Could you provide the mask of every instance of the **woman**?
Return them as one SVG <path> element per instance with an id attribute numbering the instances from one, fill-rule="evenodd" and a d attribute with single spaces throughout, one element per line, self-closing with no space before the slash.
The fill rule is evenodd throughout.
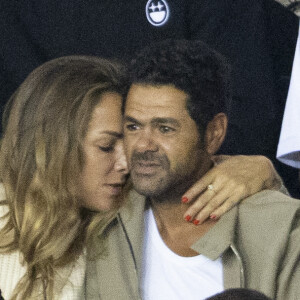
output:
<path id="1" fill-rule="evenodd" d="M 128 170 L 123 150 L 121 105 L 127 86 L 124 70 L 119 65 L 100 58 L 79 56 L 57 58 L 44 64 L 32 72 L 11 98 L 6 108 L 4 119 L 5 134 L 2 141 L 0 163 L 1 184 L 0 211 L 0 286 L 4 299 L 81 299 L 81 288 L 83 284 L 85 267 L 84 247 L 93 242 L 94 232 L 98 232 L 114 216 L 123 199 L 123 188 Z M 207 209 L 202 218 L 206 218 L 215 208 L 224 202 L 221 213 L 229 208 L 233 203 L 265 186 L 270 173 L 269 162 L 265 160 L 262 168 L 267 170 L 259 180 L 250 181 L 258 171 L 255 163 L 245 161 L 245 157 L 241 157 L 237 160 L 247 162 L 246 175 L 242 174 L 238 165 L 235 177 L 244 179 L 240 183 L 228 185 L 228 180 L 226 162 L 218 169 L 213 169 L 187 196 L 189 201 L 193 200 L 195 194 L 202 193 L 208 184 L 213 184 L 217 189 L 216 195 L 209 190 L 205 191 L 190 213 L 194 215 L 202 208 Z M 234 199 L 227 196 L 242 185 L 250 189 L 240 189 Z M 224 175 L 222 180 L 217 179 L 220 172 Z"/>
<path id="2" fill-rule="evenodd" d="M 84 244 L 89 240 L 91 233 L 112 216 L 122 202 L 122 188 L 125 183 L 127 167 L 122 145 L 121 100 L 126 90 L 126 83 L 123 70 L 116 64 L 101 59 L 89 57 L 67 57 L 50 61 L 33 71 L 11 98 L 4 115 L 5 132 L 2 143 L 0 168 L 3 185 L 1 187 L 1 203 L 2 215 L 7 212 L 2 221 L 0 234 L 1 252 L 10 253 L 1 256 L 1 288 L 4 299 L 9 299 L 13 288 L 19 281 L 10 299 L 44 298 L 73 299 L 78 297 L 83 280 L 83 260 L 81 256 Z M 8 266 L 13 262 L 16 267 L 12 269 Z M 92 211 L 102 211 L 97 215 Z"/>

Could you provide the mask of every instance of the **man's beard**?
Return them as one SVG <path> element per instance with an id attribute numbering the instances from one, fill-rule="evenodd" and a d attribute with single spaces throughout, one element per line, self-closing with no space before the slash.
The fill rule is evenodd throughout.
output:
<path id="1" fill-rule="evenodd" d="M 150 198 L 156 202 L 162 203 L 163 202 L 178 202 L 183 193 L 197 180 L 197 167 L 193 170 L 188 170 L 183 166 L 177 166 L 176 170 L 172 171 L 170 169 L 170 162 L 167 155 L 155 153 L 148 151 L 141 153 L 133 152 L 131 159 L 131 176 L 134 188 L 140 194 Z M 154 165 L 153 170 L 154 170 L 153 174 L 147 174 L 139 173 L 140 164 Z"/>

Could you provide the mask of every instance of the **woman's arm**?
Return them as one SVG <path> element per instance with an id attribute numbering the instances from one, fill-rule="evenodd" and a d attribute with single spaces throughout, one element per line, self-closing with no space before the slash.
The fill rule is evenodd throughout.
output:
<path id="1" fill-rule="evenodd" d="M 189 221 L 198 220 L 200 225 L 206 218 L 217 219 L 235 205 L 247 197 L 264 189 L 272 189 L 281 191 L 288 194 L 279 175 L 276 171 L 271 161 L 267 158 L 263 156 L 243 156 L 245 155 L 229 156 L 222 155 L 214 157 L 215 166 L 208 172 L 185 193 L 182 198 L 182 203 L 192 203 L 184 214 L 184 218 Z"/>

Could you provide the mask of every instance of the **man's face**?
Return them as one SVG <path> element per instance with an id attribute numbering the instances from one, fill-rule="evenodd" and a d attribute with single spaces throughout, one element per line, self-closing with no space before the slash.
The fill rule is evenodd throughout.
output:
<path id="1" fill-rule="evenodd" d="M 126 103 L 124 119 L 125 149 L 131 173 L 133 183 L 136 190 L 143 195 L 155 198 L 166 195 L 176 195 L 183 192 L 200 177 L 204 174 L 203 162 L 209 160 L 208 156 L 201 141 L 202 140 L 197 129 L 196 123 L 190 117 L 186 108 L 186 102 L 188 95 L 184 92 L 170 85 L 165 85 L 157 87 L 151 85 L 133 84 L 129 91 Z"/>

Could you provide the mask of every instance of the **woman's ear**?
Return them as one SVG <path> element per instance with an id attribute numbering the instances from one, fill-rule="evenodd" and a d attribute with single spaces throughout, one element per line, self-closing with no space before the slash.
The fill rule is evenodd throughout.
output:
<path id="1" fill-rule="evenodd" d="M 217 113 L 219 114 L 215 115 L 213 119 L 208 123 L 205 134 L 205 144 L 207 153 L 211 155 L 215 154 L 223 143 L 226 133 L 227 129 L 228 121 L 226 114 L 222 113 Z"/>

